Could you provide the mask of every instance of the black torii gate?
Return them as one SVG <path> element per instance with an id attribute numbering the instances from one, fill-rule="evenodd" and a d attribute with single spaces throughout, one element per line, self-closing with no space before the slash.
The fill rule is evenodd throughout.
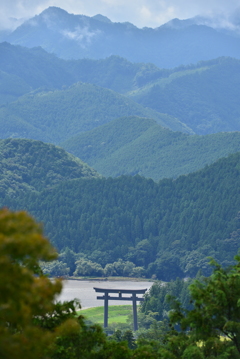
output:
<path id="1" fill-rule="evenodd" d="M 103 299 L 104 301 L 104 327 L 108 327 L 108 301 L 111 300 L 132 301 L 133 307 L 133 327 L 134 331 L 138 330 L 137 315 L 137 309 L 136 302 L 139 301 L 144 301 L 144 298 L 140 298 L 135 295 L 139 294 L 143 294 L 148 290 L 146 289 L 133 290 L 129 289 L 112 289 L 92 288 L 97 292 L 104 293 L 104 295 L 102 296 L 97 296 L 97 299 Z M 122 294 L 132 294 L 132 296 L 130 297 L 123 297 Z M 109 296 L 109 293 L 118 293 L 118 296 Z"/>

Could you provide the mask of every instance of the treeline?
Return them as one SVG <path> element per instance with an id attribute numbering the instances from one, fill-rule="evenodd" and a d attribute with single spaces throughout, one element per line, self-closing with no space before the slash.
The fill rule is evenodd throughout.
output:
<path id="1" fill-rule="evenodd" d="M 205 275 L 210 273 L 207 256 L 216 257 L 224 265 L 230 264 L 233 253 L 237 251 L 240 243 L 239 228 L 237 217 L 240 206 L 239 190 L 240 154 L 238 153 L 221 160 L 201 171 L 185 176 L 181 176 L 176 180 L 166 179 L 156 183 L 152 180 L 138 176 L 132 177 L 123 176 L 115 179 L 109 178 L 103 178 L 84 180 L 79 179 L 63 182 L 38 194 L 32 193 L 12 199 L 5 199 L 2 204 L 14 209 L 25 208 L 39 220 L 43 222 L 48 236 L 59 251 L 64 251 L 68 247 L 76 253 L 84 253 L 88 259 L 99 264 L 104 268 L 109 263 L 113 263 L 120 259 L 134 263 L 138 267 L 143 267 L 147 276 L 155 276 L 160 279 L 167 280 L 178 277 L 195 276 L 200 268 Z"/>
<path id="2" fill-rule="evenodd" d="M 87 276 L 96 277 L 108 277 L 112 276 L 133 277 L 137 278 L 145 276 L 146 270 L 141 266 L 136 266 L 133 262 L 129 261 L 124 261 L 120 259 L 112 263 L 108 263 L 104 266 L 99 263 L 99 258 L 95 254 L 95 259 L 90 260 L 86 254 L 82 253 L 75 253 L 67 247 L 64 251 L 60 253 L 58 260 L 53 261 L 49 263 L 45 262 L 41 262 L 41 268 L 44 274 L 48 275 L 52 277 L 66 277 L 70 276 L 79 277 L 89 277 Z M 101 251 L 97 254 L 101 256 Z"/>

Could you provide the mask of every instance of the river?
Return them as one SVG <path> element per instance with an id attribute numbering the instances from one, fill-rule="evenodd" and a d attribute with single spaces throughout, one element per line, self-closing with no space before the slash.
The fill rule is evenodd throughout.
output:
<path id="1" fill-rule="evenodd" d="M 84 281 L 72 280 L 64 281 L 62 293 L 57 299 L 61 301 L 68 301 L 76 298 L 80 300 L 82 308 L 87 308 L 100 306 L 104 306 L 103 300 L 97 300 L 97 295 L 103 295 L 103 294 L 95 292 L 94 287 L 98 288 L 109 289 L 148 289 L 152 286 L 153 282 L 133 281 Z M 132 302 L 126 301 L 112 301 L 108 304 L 112 305 L 129 304 Z"/>

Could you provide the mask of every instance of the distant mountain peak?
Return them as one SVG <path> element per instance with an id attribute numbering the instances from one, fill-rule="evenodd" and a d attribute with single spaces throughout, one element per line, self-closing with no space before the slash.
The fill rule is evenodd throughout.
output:
<path id="1" fill-rule="evenodd" d="M 112 23 L 112 21 L 107 17 L 100 14 L 98 14 L 92 17 L 93 19 L 107 23 Z"/>
<path id="2" fill-rule="evenodd" d="M 222 14 L 214 16 L 204 16 L 198 15 L 194 17 L 187 19 L 179 20 L 181 19 L 175 18 L 160 26 L 160 28 L 164 28 L 181 29 L 192 26 L 193 25 L 201 26 L 205 26 L 218 30 L 229 30 L 234 31 L 239 34 L 240 30 L 240 7 L 239 10 L 234 13 L 234 15 L 230 16 L 230 17 L 224 14 Z"/>
<path id="3" fill-rule="evenodd" d="M 50 13 L 63 14 L 63 13 L 67 14 L 69 13 L 65 10 L 59 7 L 53 6 L 48 7 L 47 9 L 43 10 L 41 14 L 43 14 L 47 12 Z"/>

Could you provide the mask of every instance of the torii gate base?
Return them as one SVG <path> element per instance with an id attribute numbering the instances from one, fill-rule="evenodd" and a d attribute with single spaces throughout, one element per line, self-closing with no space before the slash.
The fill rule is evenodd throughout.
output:
<path id="1" fill-rule="evenodd" d="M 108 301 L 111 300 L 132 301 L 133 307 L 133 329 L 134 331 L 138 330 L 137 315 L 137 307 L 136 302 L 139 301 L 144 301 L 144 298 L 140 298 L 135 295 L 139 294 L 143 294 L 148 290 L 146 289 L 135 290 L 121 289 L 107 289 L 95 288 L 93 289 L 97 292 L 104 293 L 104 295 L 102 296 L 97 296 L 97 299 L 103 299 L 104 301 L 104 328 L 108 327 Z M 118 293 L 118 296 L 114 297 L 109 296 L 109 293 Z M 122 294 L 132 294 L 132 296 L 130 297 L 122 297 Z"/>

